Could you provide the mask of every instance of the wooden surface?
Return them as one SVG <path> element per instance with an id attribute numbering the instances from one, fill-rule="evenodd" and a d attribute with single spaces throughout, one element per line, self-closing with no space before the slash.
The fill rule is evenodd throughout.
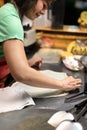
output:
<path id="1" fill-rule="evenodd" d="M 69 43 L 75 40 L 79 40 L 77 39 L 82 40 L 87 40 L 87 30 L 85 29 L 76 28 L 76 26 L 74 27 L 75 26 L 71 26 L 71 28 L 68 26 L 64 26 L 63 29 L 53 29 L 49 27 L 48 29 L 48 27 L 44 28 L 38 27 L 39 28 L 35 27 L 34 28 L 36 29 L 37 33 L 42 32 L 42 34 L 40 34 L 44 37 L 47 37 L 52 39 L 54 46 L 53 47 L 55 48 L 66 49 Z"/>

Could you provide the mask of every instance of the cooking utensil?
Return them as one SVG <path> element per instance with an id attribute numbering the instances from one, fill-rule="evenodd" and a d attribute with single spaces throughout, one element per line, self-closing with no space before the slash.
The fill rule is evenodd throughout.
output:
<path id="1" fill-rule="evenodd" d="M 86 113 L 87 109 L 87 99 L 75 105 L 72 109 L 68 110 L 68 112 L 70 112 L 74 115 L 75 121 L 77 121 Z"/>
<path id="2" fill-rule="evenodd" d="M 83 99 L 87 99 L 87 94 L 86 94 L 83 92 L 76 94 L 72 96 L 66 97 L 65 99 L 65 103 L 78 101 Z"/>
<path id="3" fill-rule="evenodd" d="M 87 102 L 82 108 L 80 112 L 76 115 L 75 116 L 75 121 L 78 121 L 87 111 Z"/>

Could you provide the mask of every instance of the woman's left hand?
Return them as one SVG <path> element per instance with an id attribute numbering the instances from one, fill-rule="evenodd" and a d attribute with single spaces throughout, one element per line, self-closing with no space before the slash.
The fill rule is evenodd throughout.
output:
<path id="1" fill-rule="evenodd" d="M 42 64 L 43 61 L 42 58 L 38 57 L 33 57 L 28 60 L 29 66 L 34 67 L 40 68 Z"/>

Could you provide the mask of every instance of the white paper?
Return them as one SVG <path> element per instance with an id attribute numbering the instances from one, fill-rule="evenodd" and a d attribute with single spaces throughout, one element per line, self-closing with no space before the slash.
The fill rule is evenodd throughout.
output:
<path id="1" fill-rule="evenodd" d="M 21 89 L 21 90 L 17 87 L 8 87 L 0 89 L 0 113 L 5 112 L 16 110 L 18 110 L 22 109 L 26 106 L 32 105 L 36 105 L 35 104 L 33 100 L 28 93 Z"/>
<path id="2" fill-rule="evenodd" d="M 57 112 L 54 114 L 53 115 L 48 121 L 48 124 L 52 125 L 53 127 L 57 127 L 60 123 L 66 120 L 74 121 L 72 120 L 74 120 L 74 116 L 72 114 L 65 111 L 60 111 L 58 112 Z"/>
<path id="3" fill-rule="evenodd" d="M 83 129 L 82 125 L 78 122 L 72 122 L 68 121 L 64 121 L 54 130 L 83 130 Z"/>
<path id="4" fill-rule="evenodd" d="M 54 113 L 48 121 L 48 124 L 56 128 L 55 130 L 83 130 L 83 129 L 82 125 L 78 122 L 73 122 L 74 118 L 73 114 L 65 111 L 61 111 Z"/>

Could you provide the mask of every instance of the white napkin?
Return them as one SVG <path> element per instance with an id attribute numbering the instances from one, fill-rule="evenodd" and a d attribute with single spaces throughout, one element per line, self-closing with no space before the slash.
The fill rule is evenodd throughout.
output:
<path id="1" fill-rule="evenodd" d="M 34 101 L 33 100 L 28 93 L 23 90 L 18 88 L 19 87 L 9 87 L 8 85 L 8 87 L 0 89 L 0 113 L 5 112 L 16 110 L 19 110 L 25 107 L 26 106 L 31 105 L 35 105 Z"/>

